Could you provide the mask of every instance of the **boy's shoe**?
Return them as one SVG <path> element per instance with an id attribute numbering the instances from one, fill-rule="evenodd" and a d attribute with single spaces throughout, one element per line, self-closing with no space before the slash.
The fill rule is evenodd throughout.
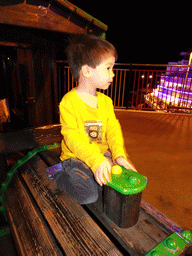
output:
<path id="1" fill-rule="evenodd" d="M 64 166 L 63 168 L 61 161 L 60 163 L 53 166 L 51 166 L 47 168 L 46 167 L 46 171 L 47 173 L 49 178 L 52 179 L 53 179 L 54 175 L 60 171 L 64 169 Z"/>

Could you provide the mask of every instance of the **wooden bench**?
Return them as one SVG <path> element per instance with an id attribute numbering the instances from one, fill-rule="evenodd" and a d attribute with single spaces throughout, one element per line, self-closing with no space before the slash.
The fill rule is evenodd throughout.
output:
<path id="1" fill-rule="evenodd" d="M 100 209 L 100 201 L 93 204 L 82 206 L 70 198 L 57 188 L 52 180 L 49 179 L 46 172 L 46 168 L 59 162 L 60 148 L 56 148 L 45 152 L 40 152 L 36 154 L 18 168 L 15 172 L 5 192 L 5 206 L 12 233 L 18 253 L 21 255 L 33 256 L 38 255 L 98 255 L 144 255 L 172 233 L 183 230 L 164 215 L 142 200 L 139 221 L 134 227 L 125 229 L 119 228 L 110 221 Z M 181 255 L 190 255 L 184 251 Z"/>
<path id="2" fill-rule="evenodd" d="M 16 245 L 20 254 L 25 255 L 91 255 L 95 252 L 95 255 L 103 254 L 114 255 L 122 255 L 111 241 L 97 225 L 83 208 L 77 203 L 61 192 L 47 176 L 45 170 L 47 165 L 38 154 L 20 168 L 14 176 L 5 195 L 5 205 L 7 213 L 11 226 Z"/>

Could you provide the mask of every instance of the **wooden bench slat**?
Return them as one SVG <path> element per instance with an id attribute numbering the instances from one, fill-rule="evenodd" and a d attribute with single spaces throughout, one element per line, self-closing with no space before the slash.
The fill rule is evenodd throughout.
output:
<path id="1" fill-rule="evenodd" d="M 19 169 L 20 173 L 37 203 L 56 238 L 67 255 L 89 255 L 94 253 L 94 255 L 122 255 L 112 242 L 91 218 L 81 206 L 58 189 L 52 181 L 48 177 L 45 170 L 47 166 L 43 160 L 38 156 L 31 159 Z"/>
<path id="2" fill-rule="evenodd" d="M 43 159 L 43 161 L 50 166 L 54 165 L 60 162 L 61 161 L 59 157 L 61 153 L 61 148 L 57 148 L 49 151 L 44 152 L 40 152 L 38 155 Z"/>
<path id="3" fill-rule="evenodd" d="M 0 153 L 8 153 L 8 154 L 12 152 L 25 151 L 35 148 L 39 146 L 43 146 L 45 144 L 51 144 L 55 142 L 61 142 L 62 138 L 62 136 L 60 132 L 61 129 L 60 125 L 50 125 L 46 126 L 32 129 L 30 128 L 12 132 L 4 133 L 0 133 Z"/>
<path id="4" fill-rule="evenodd" d="M 184 229 L 183 228 L 170 219 L 162 213 L 157 210 L 157 209 L 146 202 L 147 201 L 142 200 L 141 203 L 141 207 L 144 212 L 149 216 L 155 220 L 162 228 L 167 230 L 169 233 L 176 232 L 180 232 Z"/>
<path id="5" fill-rule="evenodd" d="M 55 245 L 51 239 L 46 228 L 42 224 L 41 220 L 38 213 L 33 204 L 30 197 L 29 197 L 28 193 L 20 180 L 17 175 L 7 190 L 5 196 L 5 205 L 8 217 L 10 221 L 11 226 L 15 243 L 21 255 L 29 256 L 40 255 L 60 255 L 56 249 Z"/>
<path id="6" fill-rule="evenodd" d="M 140 211 L 140 214 L 138 223 L 134 226 L 130 228 L 120 228 L 113 224 L 104 213 L 98 212 L 96 206 L 95 208 L 94 204 L 86 205 L 86 206 L 105 226 L 109 231 L 125 249 L 127 251 L 132 255 L 145 255 L 148 251 L 152 250 L 155 246 L 168 236 L 168 234 L 159 227 L 154 224 L 147 216 Z"/>

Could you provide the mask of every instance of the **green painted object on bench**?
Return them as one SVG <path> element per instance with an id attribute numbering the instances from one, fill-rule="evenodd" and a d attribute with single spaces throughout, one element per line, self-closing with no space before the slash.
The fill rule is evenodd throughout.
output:
<path id="1" fill-rule="evenodd" d="M 7 177 L 5 181 L 1 184 L 1 188 L 0 193 L 1 191 L 0 202 L 1 204 L 0 211 L 3 211 L 6 218 L 4 203 L 4 194 L 14 174 L 17 169 L 25 163 L 31 158 L 38 153 L 41 152 L 57 148 L 59 147 L 59 144 L 55 142 L 51 145 L 44 145 L 41 147 L 36 148 L 33 150 L 28 152 L 28 154 L 21 159 L 16 162 L 12 167 L 10 171 L 7 173 Z"/>
<path id="2" fill-rule="evenodd" d="M 141 192 L 146 188 L 147 184 L 147 178 L 141 174 L 138 173 L 131 170 L 128 170 L 121 166 L 121 171 L 117 169 L 117 166 L 115 166 L 116 170 L 113 171 L 113 166 L 112 168 L 111 177 L 111 181 L 106 183 L 111 187 L 122 194 L 126 195 L 130 195 L 137 194 Z"/>
<path id="3" fill-rule="evenodd" d="M 174 233 L 165 239 L 160 243 L 152 250 L 145 255 L 148 256 L 169 256 L 173 255 L 174 256 L 178 255 L 187 247 L 192 243 L 192 231 L 190 232 L 186 230 L 184 230 L 180 233 Z"/>

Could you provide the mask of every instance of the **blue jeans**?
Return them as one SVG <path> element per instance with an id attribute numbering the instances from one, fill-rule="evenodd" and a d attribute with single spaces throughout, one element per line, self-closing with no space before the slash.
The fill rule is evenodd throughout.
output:
<path id="1" fill-rule="evenodd" d="M 98 198 L 99 193 L 101 193 L 102 189 L 102 187 L 95 181 L 93 173 L 89 167 L 83 162 L 78 159 L 72 158 L 62 161 L 63 169 L 55 174 L 53 178 L 55 184 L 70 197 L 72 198 L 82 205 L 84 204 L 88 204 L 96 202 Z M 111 156 L 109 152 L 108 152 L 104 155 L 108 158 L 111 158 Z"/>

